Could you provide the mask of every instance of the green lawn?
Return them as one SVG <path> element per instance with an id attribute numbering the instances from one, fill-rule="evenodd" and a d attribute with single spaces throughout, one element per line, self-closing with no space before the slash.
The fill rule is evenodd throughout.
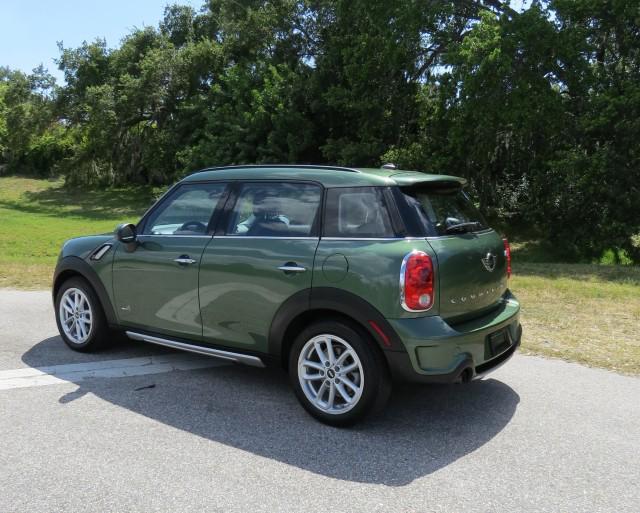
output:
<path id="1" fill-rule="evenodd" d="M 19 177 L 0 177 L 0 287 L 10 287 L 28 289 L 48 287 L 61 245 L 65 240 L 75 236 L 111 232 L 119 222 L 136 221 L 162 190 L 145 187 L 111 188 L 107 189 L 65 188 L 60 180 L 27 179 Z"/>
<path id="2" fill-rule="evenodd" d="M 529 263 L 518 260 L 528 256 L 516 246 L 514 253 L 514 273 L 510 286 L 521 301 L 524 330 L 523 352 L 556 357 L 631 374 L 640 374 L 640 267 L 551 263 Z M 31 289 L 48 288 L 62 241 L 74 236 L 112 231 L 117 224 L 124 221 L 136 221 L 162 190 L 138 187 L 99 189 L 68 189 L 58 180 L 53 181 L 0 176 L 0 287 Z"/>

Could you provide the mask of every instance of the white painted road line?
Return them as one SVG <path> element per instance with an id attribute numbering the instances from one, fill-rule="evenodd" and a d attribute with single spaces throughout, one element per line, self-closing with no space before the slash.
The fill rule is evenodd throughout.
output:
<path id="1" fill-rule="evenodd" d="M 69 364 L 41 367 L 30 367 L 0 371 L 0 390 L 23 388 L 51 385 L 71 382 L 75 383 L 92 378 L 112 378 L 136 376 L 169 372 L 177 370 L 191 370 L 230 365 L 230 363 L 208 357 L 178 353 L 172 353 L 163 355 L 104 361 Z"/>

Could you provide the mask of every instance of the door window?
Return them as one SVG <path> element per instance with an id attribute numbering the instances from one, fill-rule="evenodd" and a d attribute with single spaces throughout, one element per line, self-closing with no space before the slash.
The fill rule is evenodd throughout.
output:
<path id="1" fill-rule="evenodd" d="M 230 218 L 226 234 L 236 236 L 293 237 L 310 237 L 314 232 L 321 195 L 321 189 L 318 185 L 297 183 L 256 183 L 243 185 Z"/>
<path id="2" fill-rule="evenodd" d="M 172 194 L 152 213 L 145 225 L 143 234 L 148 235 L 206 235 L 211 217 L 226 188 L 226 184 L 220 183 L 204 183 L 200 184 L 183 184 Z"/>

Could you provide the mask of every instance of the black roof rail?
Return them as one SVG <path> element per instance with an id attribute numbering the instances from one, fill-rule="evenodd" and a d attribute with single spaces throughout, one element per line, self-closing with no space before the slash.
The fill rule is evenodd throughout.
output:
<path id="1" fill-rule="evenodd" d="M 232 169 L 263 168 L 303 168 L 308 169 L 329 170 L 359 173 L 361 172 L 356 169 L 338 166 L 304 164 L 303 164 L 250 164 L 246 165 L 217 166 L 205 168 L 195 172 L 213 171 L 217 170 Z"/>

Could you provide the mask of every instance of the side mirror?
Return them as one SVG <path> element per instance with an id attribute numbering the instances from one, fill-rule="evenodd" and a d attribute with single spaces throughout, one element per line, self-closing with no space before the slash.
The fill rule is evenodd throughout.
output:
<path id="1" fill-rule="evenodd" d="M 116 229 L 116 238 L 121 242 L 127 244 L 131 243 L 136 242 L 137 238 L 137 234 L 136 225 L 129 223 L 119 225 Z"/>

